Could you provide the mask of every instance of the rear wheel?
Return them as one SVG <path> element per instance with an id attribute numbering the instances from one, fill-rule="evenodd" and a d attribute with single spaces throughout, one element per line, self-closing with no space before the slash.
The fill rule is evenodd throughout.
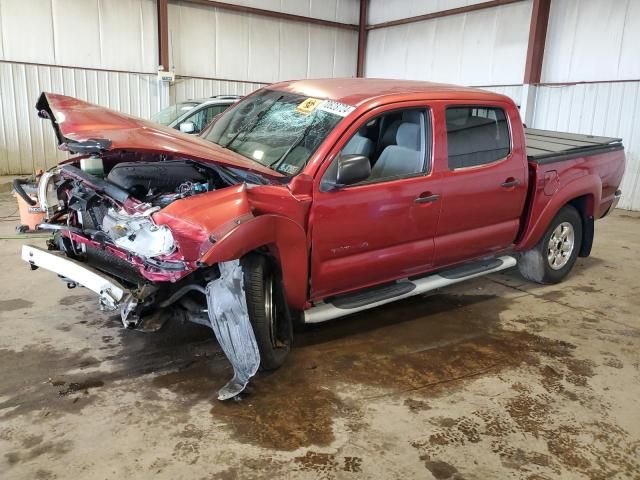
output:
<path id="1" fill-rule="evenodd" d="M 254 254 L 250 254 L 243 259 L 242 264 L 244 275 L 244 285 L 249 316 L 260 352 L 261 360 L 260 367 L 265 370 L 272 370 L 281 366 L 290 350 L 292 339 L 292 329 L 291 316 L 286 304 L 282 284 L 279 273 L 265 256 Z"/>
<path id="2" fill-rule="evenodd" d="M 557 283 L 564 279 L 573 268 L 582 244 L 582 219 L 578 211 L 573 206 L 565 205 L 553 220 L 543 238 L 534 248 L 522 254 L 518 264 L 520 272 L 526 279 L 543 284 L 552 284 Z"/>

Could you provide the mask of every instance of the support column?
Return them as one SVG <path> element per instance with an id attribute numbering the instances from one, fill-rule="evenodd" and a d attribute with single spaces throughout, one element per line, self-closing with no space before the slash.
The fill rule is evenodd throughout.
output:
<path id="1" fill-rule="evenodd" d="M 171 67 L 169 64 L 169 43 L 168 20 L 168 0 L 156 0 L 157 4 L 158 51 L 158 63 L 164 71 L 169 71 Z"/>
<path id="2" fill-rule="evenodd" d="M 162 71 L 167 72 L 172 68 L 169 59 L 169 42 L 168 19 L 168 0 L 156 0 L 157 4 L 157 27 L 158 49 L 158 72 Z M 157 107 L 159 111 L 169 106 L 171 101 L 170 96 L 171 82 L 167 80 L 162 80 L 159 75 L 157 79 Z"/>
<path id="3" fill-rule="evenodd" d="M 532 126 L 533 122 L 536 96 L 538 85 L 541 80 L 547 29 L 548 25 L 551 0 L 534 0 L 532 10 L 530 26 L 528 47 L 525 68 L 524 81 L 521 106 L 521 116 L 524 123 L 528 126 Z"/>
<path id="4" fill-rule="evenodd" d="M 364 66 L 366 54 L 367 31 L 366 29 L 368 13 L 368 8 L 369 0 L 360 0 L 360 10 L 358 30 L 358 39 L 357 62 L 357 77 L 364 77 Z"/>
<path id="5" fill-rule="evenodd" d="M 527 127 L 531 127 L 533 124 L 534 115 L 536 98 L 538 86 L 529 84 L 524 84 L 522 92 L 520 108 L 520 114 L 522 121 Z"/>

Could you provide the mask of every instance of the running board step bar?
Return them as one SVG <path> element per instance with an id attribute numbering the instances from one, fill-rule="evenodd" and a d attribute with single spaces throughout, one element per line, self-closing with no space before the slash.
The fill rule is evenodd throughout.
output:
<path id="1" fill-rule="evenodd" d="M 404 280 L 388 285 L 367 290 L 353 294 L 337 297 L 328 302 L 317 303 L 314 307 L 304 312 L 304 322 L 309 324 L 323 322 L 376 307 L 402 299 L 421 294 L 474 278 L 514 267 L 518 262 L 512 255 L 499 257 L 472 263 L 413 280 Z"/>

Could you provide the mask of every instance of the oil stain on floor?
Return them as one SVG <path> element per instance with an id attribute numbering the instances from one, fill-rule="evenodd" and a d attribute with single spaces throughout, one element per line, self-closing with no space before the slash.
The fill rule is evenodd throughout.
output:
<path id="1" fill-rule="evenodd" d="M 625 432 L 607 421 L 596 428 L 606 433 L 587 444 L 571 422 L 549 426 L 555 403 L 559 398 L 573 402 L 596 402 L 589 394 L 588 384 L 596 366 L 592 361 L 576 358 L 574 345 L 517 329 L 505 330 L 499 316 L 510 300 L 490 295 L 437 294 L 426 298 L 411 299 L 310 329 L 296 336 L 296 343 L 284 367 L 274 372 L 261 372 L 252 382 L 248 392 L 239 401 L 217 402 L 214 393 L 231 375 L 231 370 L 208 328 L 173 321 L 155 335 L 116 330 L 118 319 L 100 318 L 92 320 L 97 328 L 106 328 L 105 356 L 95 359 L 89 350 L 70 352 L 45 346 L 34 346 L 19 352 L 0 350 L 0 362 L 20 368 L 20 372 L 2 383 L 3 418 L 49 409 L 55 414 L 75 414 L 123 380 L 135 381 L 150 403 L 165 403 L 159 417 L 187 419 L 190 407 L 209 403 L 210 417 L 237 442 L 274 451 L 290 452 L 302 447 L 326 449 L 336 440 L 335 426 L 339 423 L 348 434 L 362 432 L 370 427 L 361 404 L 388 396 L 407 396 L 402 404 L 410 415 L 428 414 L 434 401 L 474 379 L 515 368 L 524 368 L 536 374 L 541 392 L 514 382 L 512 395 L 499 411 L 481 408 L 463 417 L 440 419 L 428 436 L 414 438 L 411 444 L 426 469 L 437 478 L 460 477 L 456 464 L 447 457 L 449 449 L 489 439 L 493 454 L 498 455 L 507 469 L 540 468 L 559 472 L 567 468 L 597 477 L 609 471 L 592 460 L 595 456 L 611 454 L 610 463 L 625 472 L 640 468 L 631 446 L 620 446 L 613 457 L 614 443 L 624 444 Z M 297 470 L 361 472 L 363 460 L 356 456 L 343 456 L 310 450 L 294 461 Z M 511 448 L 509 436 L 521 431 L 546 443 L 547 453 Z M 178 440 L 176 455 L 196 463 L 202 438 L 191 435 Z M 356 385 L 358 394 L 349 399 L 335 393 Z M 108 370 L 81 374 L 85 367 L 97 367 L 108 362 Z M 176 397 L 174 402 L 159 402 L 158 395 L 167 391 Z M 578 453 L 577 447 L 583 448 L 589 455 Z M 22 461 L 18 454 L 12 461 Z"/>
<path id="2" fill-rule="evenodd" d="M 28 308 L 32 306 L 33 302 L 19 298 L 13 298 L 15 299 L 0 300 L 0 312 L 9 312 Z"/>
<path id="3" fill-rule="evenodd" d="M 359 385 L 360 393 L 371 397 L 400 392 L 437 392 L 446 385 L 524 363 L 538 366 L 538 354 L 569 357 L 572 346 L 522 332 L 503 331 L 498 327 L 501 298 L 479 295 L 437 295 L 427 299 L 408 300 L 399 305 L 314 328 L 298 336 L 296 345 L 284 366 L 276 372 L 263 372 L 253 380 L 248 393 L 239 402 L 213 403 L 211 414 L 225 425 L 236 440 L 265 448 L 288 451 L 307 446 L 328 446 L 334 441 L 333 424 L 340 417 L 354 432 L 363 427 L 361 410 L 356 405 L 340 399 L 335 393 L 340 385 Z M 179 397 L 209 398 L 221 382 L 209 375 L 205 363 L 196 362 L 184 369 L 160 375 L 154 379 L 154 386 L 169 389 L 179 393 Z M 491 301 L 491 308 L 481 309 L 490 316 L 474 316 L 478 309 L 473 306 Z"/>

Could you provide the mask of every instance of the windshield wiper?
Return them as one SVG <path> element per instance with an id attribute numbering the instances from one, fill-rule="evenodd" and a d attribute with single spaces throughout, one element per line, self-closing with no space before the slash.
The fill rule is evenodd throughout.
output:
<path id="1" fill-rule="evenodd" d="M 250 131 L 258 125 L 262 117 L 271 110 L 272 107 L 284 97 L 284 95 L 282 95 L 274 100 L 268 107 L 257 113 L 255 117 L 253 122 L 248 122 L 238 129 L 235 135 L 225 144 L 220 146 L 224 147 L 222 148 L 230 149 L 231 144 L 236 140 L 241 133 Z"/>
<path id="2" fill-rule="evenodd" d="M 267 167 L 277 171 L 278 167 L 283 163 L 286 158 L 295 148 L 299 146 L 306 137 L 314 123 L 315 117 L 315 112 L 314 112 L 310 121 L 308 125 L 294 142 L 277 160 L 268 165 Z"/>

